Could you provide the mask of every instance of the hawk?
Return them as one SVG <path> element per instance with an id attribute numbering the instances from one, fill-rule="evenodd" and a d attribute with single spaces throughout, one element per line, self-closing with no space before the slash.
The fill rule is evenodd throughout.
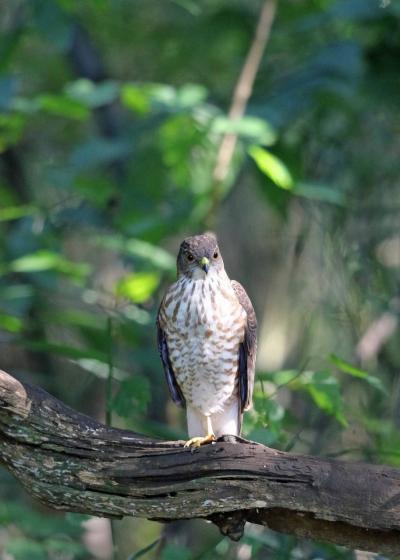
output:
<path id="1" fill-rule="evenodd" d="M 157 318 L 158 346 L 171 396 L 176 404 L 181 406 L 186 405 L 189 441 L 185 445 L 196 447 L 208 443 L 225 434 L 240 435 L 244 411 L 251 407 L 254 382 L 257 338 L 257 323 L 255 313 L 249 297 L 240 283 L 229 279 L 215 237 L 209 233 L 186 238 L 181 244 L 177 259 L 177 281 L 169 287 L 161 303 Z"/>

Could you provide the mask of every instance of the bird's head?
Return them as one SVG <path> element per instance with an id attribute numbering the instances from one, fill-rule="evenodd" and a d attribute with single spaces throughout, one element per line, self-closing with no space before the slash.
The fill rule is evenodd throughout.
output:
<path id="1" fill-rule="evenodd" d="M 178 276 L 187 276 L 193 279 L 205 278 L 207 275 L 217 273 L 225 268 L 223 262 L 218 246 L 216 237 L 208 233 L 186 238 L 181 244 L 177 259 L 177 266 Z"/>

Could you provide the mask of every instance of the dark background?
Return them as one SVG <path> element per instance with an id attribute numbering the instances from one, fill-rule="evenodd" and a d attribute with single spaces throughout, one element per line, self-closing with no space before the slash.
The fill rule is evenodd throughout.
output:
<path id="1" fill-rule="evenodd" d="M 399 342 L 400 172 L 400 3 L 387 0 L 281 0 L 245 115 L 233 128 L 227 117 L 235 85 L 253 39 L 261 2 L 241 0 L 84 0 L 0 0 L 0 367 L 17 377 L 38 384 L 72 406 L 101 419 L 159 437 L 185 438 L 184 416 L 170 401 L 155 345 L 155 316 L 162 293 L 175 276 L 175 254 L 183 237 L 212 228 L 217 231 L 228 274 L 244 284 L 254 303 L 259 321 L 259 358 L 254 410 L 246 415 L 244 435 L 279 449 L 394 465 L 400 464 L 400 346 Z M 113 523 L 115 560 L 124 560 L 159 539 L 145 557 L 164 560 L 361 558 L 360 554 L 322 543 L 300 540 L 251 525 L 238 545 L 222 538 L 215 527 L 199 521 L 162 525 L 141 520 L 127 519 Z M 3 560 L 112 559 L 110 522 L 44 511 L 2 470 L 0 474 L 0 549 Z M 239 133 L 235 154 L 223 184 L 211 179 L 224 132 Z"/>

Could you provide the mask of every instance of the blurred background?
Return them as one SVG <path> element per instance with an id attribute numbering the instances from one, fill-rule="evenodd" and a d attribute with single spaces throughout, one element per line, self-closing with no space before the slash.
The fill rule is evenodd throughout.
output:
<path id="1" fill-rule="evenodd" d="M 185 437 L 184 415 L 170 400 L 156 348 L 155 317 L 162 294 L 175 277 L 175 255 L 183 237 L 211 229 L 217 232 L 228 275 L 242 282 L 252 299 L 259 319 L 259 358 L 254 410 L 246 415 L 244 436 L 283 450 L 393 465 L 400 465 L 400 346 L 399 342 L 400 271 L 400 2 L 387 0 L 282 0 L 269 6 L 272 27 L 244 116 L 232 121 L 228 119 L 236 84 L 253 41 L 263 2 L 244 0 L 84 0 L 0 0 L 0 367 L 21 379 L 40 385 L 74 408 L 117 426 L 168 439 Z M 356 551 L 279 534 L 256 526 L 248 526 L 241 542 L 233 543 L 221 537 L 215 526 L 199 521 L 160 524 L 137 519 L 114 521 L 48 511 L 33 501 L 3 468 L 0 473 L 0 552 L 2 560 L 157 559 L 165 560 L 366 558 Z M 222 175 L 215 174 L 222 142 L 237 142 Z"/>

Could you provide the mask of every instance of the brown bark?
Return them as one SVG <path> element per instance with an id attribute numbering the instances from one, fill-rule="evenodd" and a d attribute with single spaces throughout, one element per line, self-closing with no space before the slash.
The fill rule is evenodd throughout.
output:
<path id="1" fill-rule="evenodd" d="M 135 516 L 164 521 L 195 518 L 210 519 L 232 538 L 241 538 L 245 521 L 268 526 L 276 530 L 310 538 L 321 539 L 355 548 L 390 554 L 400 553 L 400 471 L 389 467 L 336 461 L 281 452 L 238 438 L 229 438 L 191 452 L 179 442 L 157 441 L 129 431 L 110 428 L 71 409 L 39 388 L 21 383 L 4 372 L 0 372 L 0 459 L 28 491 L 50 507 L 108 517 Z"/>

